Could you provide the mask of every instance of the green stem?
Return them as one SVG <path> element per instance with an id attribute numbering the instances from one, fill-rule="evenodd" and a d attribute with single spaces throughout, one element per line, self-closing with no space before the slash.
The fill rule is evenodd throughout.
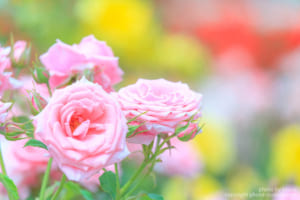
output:
<path id="1" fill-rule="evenodd" d="M 116 200 L 120 200 L 120 179 L 118 170 L 118 166 L 116 162 L 115 166 L 116 180 Z"/>
<path id="2" fill-rule="evenodd" d="M 159 144 L 161 138 L 159 136 L 156 146 L 155 151 L 153 155 L 149 160 L 148 156 L 147 159 L 146 157 L 142 164 L 136 172 L 131 178 L 124 186 L 121 190 L 121 196 L 124 196 L 126 192 L 129 188 L 131 185 L 136 179 L 148 164 L 152 163 L 152 165 L 149 170 L 149 174 L 154 166 L 157 156 L 161 154 L 161 149 L 164 145 L 166 143 L 172 138 L 175 136 L 173 135 L 171 135 L 163 140 L 161 144 Z M 137 189 L 140 183 L 137 184 L 137 185 L 132 188 L 129 192 L 129 194 L 126 194 L 125 199 L 133 192 Z"/>
<path id="3" fill-rule="evenodd" d="M 52 92 L 50 86 L 48 81 L 47 84 L 46 83 L 50 97 L 52 96 Z"/>
<path id="4" fill-rule="evenodd" d="M 151 167 L 149 169 L 145 175 L 141 178 L 140 178 L 138 182 L 132 189 L 128 191 L 126 195 L 125 194 L 124 199 L 128 199 L 131 194 L 136 190 L 138 189 L 140 185 L 144 182 L 145 179 L 151 172 L 152 171 L 155 164 L 155 159 L 152 163 Z"/>
<path id="5" fill-rule="evenodd" d="M 144 160 L 142 164 L 136 172 L 130 179 L 121 189 L 121 195 L 123 195 L 128 189 L 131 185 L 136 179 L 144 169 L 147 165 L 149 163 Z"/>
<path id="6" fill-rule="evenodd" d="M 0 143 L 0 161 L 2 173 L 7 176 L 7 172 L 6 171 L 4 162 L 2 154 L 1 145 L 1 141 Z"/>
<path id="7" fill-rule="evenodd" d="M 51 166 L 53 159 L 54 158 L 50 158 L 48 162 L 47 168 L 43 178 L 41 189 L 40 193 L 39 200 L 44 200 L 45 192 L 47 185 L 49 177 Z"/>
<path id="8" fill-rule="evenodd" d="M 64 173 L 61 179 L 59 187 L 56 191 L 54 195 L 52 196 L 51 200 L 55 200 L 59 195 L 63 188 L 65 181 L 66 183 L 66 177 Z"/>

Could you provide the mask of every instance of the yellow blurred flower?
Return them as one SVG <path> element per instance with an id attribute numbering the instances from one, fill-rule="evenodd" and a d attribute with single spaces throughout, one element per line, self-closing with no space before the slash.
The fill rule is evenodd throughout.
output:
<path id="1" fill-rule="evenodd" d="M 280 130 L 274 139 L 272 143 L 271 169 L 274 176 L 280 180 L 286 182 L 295 180 L 300 185 L 300 125 L 290 125 Z"/>
<path id="2" fill-rule="evenodd" d="M 155 40 L 157 31 L 157 26 L 154 19 L 154 10 L 152 5 L 149 1 L 141 0 L 86 0 L 82 1 L 79 1 L 76 7 L 77 14 L 83 25 L 83 33 L 88 34 L 92 33 L 104 40 L 116 50 L 116 54 L 124 55 L 123 59 L 133 59 L 138 60 L 150 53 L 153 46 L 153 40 Z"/>
<path id="3" fill-rule="evenodd" d="M 165 184 L 163 189 L 162 192 L 162 196 L 163 194 L 165 200 L 184 200 L 188 199 L 193 200 L 207 200 L 216 195 L 220 192 L 221 188 L 221 186 L 218 181 L 213 178 L 213 177 L 206 175 L 204 175 L 194 180 L 190 180 L 178 177 L 175 177 L 171 179 Z"/>
<path id="4" fill-rule="evenodd" d="M 229 178 L 227 182 L 228 182 L 228 188 L 230 192 L 231 193 L 235 194 L 240 193 L 245 193 L 253 191 L 257 192 L 259 188 L 263 186 L 263 184 L 262 180 L 259 176 L 254 170 L 249 167 L 245 166 L 239 166 L 239 168 L 234 170 L 232 175 Z"/>
<path id="5" fill-rule="evenodd" d="M 199 76 L 204 74 L 205 70 L 204 65 L 207 64 L 207 56 L 204 50 L 201 46 L 199 42 L 192 38 L 184 35 L 174 34 L 169 34 L 162 37 L 160 41 L 157 45 L 154 58 L 156 63 L 155 65 L 162 68 L 170 74 L 170 73 L 176 76 L 183 76 L 193 78 L 199 78 Z"/>
<path id="6" fill-rule="evenodd" d="M 189 196 L 190 190 L 190 182 L 185 179 L 181 177 L 175 177 L 171 179 L 164 185 L 164 187 L 162 191 L 162 195 L 163 195 L 165 200 L 181 200 L 188 199 L 187 197 Z"/>
<path id="7" fill-rule="evenodd" d="M 222 122 L 216 122 L 208 120 L 204 123 L 205 125 L 203 129 L 203 133 L 196 136 L 192 141 L 198 150 L 202 158 L 204 167 L 207 170 L 217 174 L 220 174 L 226 171 L 232 164 L 235 158 L 235 153 L 234 138 L 230 128 L 225 124 L 220 123 Z"/>
<path id="8" fill-rule="evenodd" d="M 221 189 L 221 184 L 216 180 L 212 177 L 208 175 L 204 175 L 202 176 L 196 180 L 195 180 L 191 186 L 191 190 L 192 198 L 194 200 L 199 200 L 208 199 L 218 193 Z"/>

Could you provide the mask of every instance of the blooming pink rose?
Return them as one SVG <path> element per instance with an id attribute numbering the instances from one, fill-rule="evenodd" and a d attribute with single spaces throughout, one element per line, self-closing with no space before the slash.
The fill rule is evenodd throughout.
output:
<path id="1" fill-rule="evenodd" d="M 92 35 L 90 35 L 82 39 L 79 45 L 75 44 L 71 46 L 64 43 L 58 40 L 45 54 L 41 55 L 40 59 L 43 64 L 50 73 L 50 84 L 52 88 L 54 88 L 62 84 L 66 81 L 72 76 L 79 73 L 83 73 L 84 69 L 89 69 L 93 70 L 94 81 L 102 86 L 108 92 L 112 91 L 112 86 L 117 83 L 121 81 L 121 77 L 123 73 L 118 64 L 118 58 L 114 57 L 113 53 L 111 49 L 105 42 L 99 41 Z"/>
<path id="2" fill-rule="evenodd" d="M 288 186 L 281 188 L 278 192 L 274 194 L 273 200 L 299 200 L 300 198 L 300 189 L 296 187 L 292 186 Z"/>
<path id="3" fill-rule="evenodd" d="M 197 153 L 197 151 L 191 144 L 191 143 L 179 141 L 177 138 L 173 138 L 172 140 L 171 138 L 171 145 L 175 147 L 174 149 L 168 150 L 167 150 L 162 154 L 158 157 L 163 161 L 156 164 L 154 169 L 159 172 L 168 175 L 179 175 L 189 177 L 193 177 L 199 173 L 201 169 L 201 164 L 200 159 Z M 184 167 L 180 164 L 180 163 L 184 163 Z"/>
<path id="4" fill-rule="evenodd" d="M 4 123 L 8 113 L 7 111 L 8 109 L 11 105 L 11 103 L 4 103 L 0 101 L 0 123 Z M 1 100 L 1 96 L 0 98 Z"/>
<path id="5" fill-rule="evenodd" d="M 42 112 L 36 116 L 35 120 L 37 124 L 36 133 L 40 135 L 41 139 L 47 146 L 50 154 L 57 162 L 60 168 L 70 180 L 79 181 L 88 178 L 97 173 L 103 168 L 120 161 L 126 157 L 129 153 L 126 144 L 126 134 L 128 130 L 125 117 L 118 103 L 115 98 L 103 90 L 101 86 L 92 83 L 83 78 L 82 80 L 62 89 L 55 90 L 54 94 Z"/>
<path id="6" fill-rule="evenodd" d="M 193 116 L 196 118 L 200 117 L 200 111 L 202 95 L 191 90 L 188 85 L 180 82 L 171 82 L 163 79 L 151 80 L 139 79 L 135 84 L 122 88 L 116 95 L 127 118 L 130 119 L 144 112 L 136 121 L 141 123 L 145 123 L 144 125 L 148 131 L 135 135 L 135 143 L 147 143 L 153 139 L 158 133 L 174 133 L 176 128 L 179 125 L 183 125 L 185 120 L 187 120 Z"/>

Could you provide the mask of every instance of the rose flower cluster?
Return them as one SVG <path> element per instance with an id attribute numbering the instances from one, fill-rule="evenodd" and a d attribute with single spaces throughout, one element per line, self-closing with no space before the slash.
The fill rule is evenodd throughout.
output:
<path id="1" fill-rule="evenodd" d="M 158 168 L 153 166 L 158 162 L 168 160 L 170 164 L 175 166 L 179 163 L 167 153 L 161 157 L 166 150 L 176 149 L 175 153 L 188 152 L 185 148 L 184 142 L 193 138 L 202 131 L 200 124 L 202 95 L 191 90 L 187 84 L 159 79 L 153 80 L 139 79 L 136 83 L 122 88 L 118 91 L 114 91 L 114 85 L 121 81 L 123 73 L 111 49 L 105 42 L 99 41 L 93 35 L 85 37 L 79 44 L 68 45 L 58 40 L 47 52 L 40 56 L 39 61 L 31 69 L 31 76 L 23 72 L 29 64 L 25 62 L 23 67 L 15 67 L 26 50 L 26 42 L 16 42 L 12 56 L 9 48 L 0 47 L 0 92 L 2 99 L 0 106 L 1 159 L 3 164 L 1 170 L 3 175 L 17 186 L 21 200 L 27 198 L 31 187 L 38 187 L 37 181 L 45 171 L 41 187 L 39 199 L 45 199 L 53 195 L 55 200 L 63 188 L 64 181 L 76 182 L 92 191 L 96 191 L 99 186 L 115 199 L 125 199 L 134 194 L 131 188 L 138 182 L 138 177 L 154 169 L 160 170 L 169 163 L 161 163 Z M 129 181 L 120 185 L 119 181 L 120 171 L 120 163 L 135 150 L 131 149 L 136 149 L 142 153 L 141 166 Z M 106 189 L 105 178 L 112 174 L 117 177 L 116 191 L 112 192 Z M 49 175 L 54 180 L 60 181 L 60 187 L 56 186 L 52 193 L 46 191 Z M 7 184 L 3 184 L 6 189 L 0 188 L 1 195 L 14 198 Z M 24 97 L 30 109 L 24 109 L 18 100 L 12 98 Z M 199 163 L 189 162 L 190 169 L 196 172 L 199 168 Z M 185 156 L 180 156 L 178 162 L 184 162 Z M 185 168 L 184 173 L 189 170 Z"/>

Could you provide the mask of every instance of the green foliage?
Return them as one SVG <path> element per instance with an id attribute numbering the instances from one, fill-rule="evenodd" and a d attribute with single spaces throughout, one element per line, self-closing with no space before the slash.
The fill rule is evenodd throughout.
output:
<path id="1" fill-rule="evenodd" d="M 46 83 L 46 84 L 48 83 L 49 75 L 48 71 L 43 67 L 37 66 L 36 64 L 34 72 L 32 75 L 34 79 L 37 83 Z"/>
<path id="2" fill-rule="evenodd" d="M 161 195 L 150 193 L 148 194 L 143 194 L 140 198 L 139 196 L 138 200 L 164 200 L 164 199 Z"/>
<path id="3" fill-rule="evenodd" d="M 66 190 L 66 191 L 63 196 L 65 197 L 63 198 L 67 200 L 78 199 L 79 196 L 83 197 L 84 200 L 93 200 L 95 199 L 92 193 L 87 190 L 84 189 L 79 185 L 71 181 L 69 181 L 65 183 L 64 187 Z"/>
<path id="4" fill-rule="evenodd" d="M 2 183 L 6 189 L 7 192 L 10 200 L 18 200 L 19 198 L 19 197 L 18 193 L 17 188 L 12 180 L 7 176 L 3 174 L 0 174 L 0 182 L 2 182 Z"/>
<path id="5" fill-rule="evenodd" d="M 104 191 L 112 196 L 113 199 L 115 199 L 116 195 L 116 191 L 117 187 L 116 182 L 116 174 L 111 171 L 107 171 L 101 175 L 99 179 L 101 186 L 101 187 L 103 190 Z"/>
<path id="6" fill-rule="evenodd" d="M 42 142 L 38 140 L 34 139 L 29 139 L 31 140 L 27 141 L 25 145 L 24 146 L 24 147 L 29 146 L 38 147 L 48 150 L 47 146 Z"/>

